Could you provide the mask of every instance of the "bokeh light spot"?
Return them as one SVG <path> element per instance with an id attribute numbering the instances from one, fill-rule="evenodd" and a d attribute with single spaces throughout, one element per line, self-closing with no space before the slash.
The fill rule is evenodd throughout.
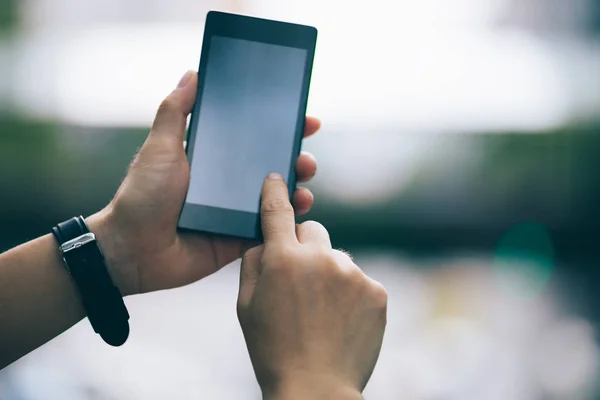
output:
<path id="1" fill-rule="evenodd" d="M 496 247 L 494 255 L 494 270 L 496 278 L 502 289 L 520 297 L 526 297 L 535 296 L 545 289 L 553 273 L 555 261 L 554 249 L 550 235 L 547 228 L 541 224 L 532 222 L 517 225 L 508 230 L 501 239 Z"/>

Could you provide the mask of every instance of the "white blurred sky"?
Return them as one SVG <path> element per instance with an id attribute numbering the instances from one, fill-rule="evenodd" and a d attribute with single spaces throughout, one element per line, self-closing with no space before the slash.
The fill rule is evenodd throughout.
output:
<path id="1" fill-rule="evenodd" d="M 571 118 L 590 116 L 600 105 L 600 75 L 593 72 L 600 69 L 599 50 L 593 46 L 547 43 L 519 31 L 493 31 L 493 22 L 506 7 L 505 0 L 373 0 L 369 2 L 334 0 L 277 1 L 273 0 L 234 1 L 230 0 L 123 1 L 29 0 L 22 3 L 23 31 L 6 45 L 4 68 L 10 68 L 11 83 L 2 95 L 24 112 L 84 125 L 149 126 L 157 105 L 185 70 L 197 68 L 205 13 L 214 8 L 315 25 L 320 32 L 308 112 L 319 116 L 333 128 L 366 127 L 375 131 L 395 129 L 407 132 L 485 132 L 506 129 L 533 131 L 563 123 Z"/>

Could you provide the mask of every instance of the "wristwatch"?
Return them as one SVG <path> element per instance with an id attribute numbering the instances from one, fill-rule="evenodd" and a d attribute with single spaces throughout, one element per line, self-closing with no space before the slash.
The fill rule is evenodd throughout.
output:
<path id="1" fill-rule="evenodd" d="M 106 343 L 113 346 L 119 346 L 125 343 L 129 335 L 129 315 L 120 292 L 113 282 L 107 269 L 103 254 L 94 234 L 88 228 L 83 217 L 79 216 L 59 224 L 52 229 L 52 233 L 58 242 L 61 255 L 65 263 L 66 269 L 73 279 L 78 289 L 81 301 L 90 322 L 95 332 L 99 334 Z"/>

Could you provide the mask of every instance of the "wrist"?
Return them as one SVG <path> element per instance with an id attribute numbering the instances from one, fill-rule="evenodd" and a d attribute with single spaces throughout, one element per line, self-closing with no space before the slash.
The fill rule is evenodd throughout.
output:
<path id="1" fill-rule="evenodd" d="M 91 232 L 95 234 L 98 244 L 102 251 L 109 274 L 114 284 L 119 290 L 122 296 L 132 295 L 137 293 L 137 272 L 134 259 L 128 255 L 128 248 L 120 232 L 110 209 L 106 208 L 84 219 Z"/>
<path id="2" fill-rule="evenodd" d="M 334 380 L 321 377 L 308 377 L 302 374 L 297 374 L 295 378 L 279 382 L 273 387 L 269 389 L 263 389 L 263 400 L 302 400 L 306 399 L 317 400 L 328 400 L 332 399 L 341 400 L 363 400 L 361 392 L 357 389 L 349 385 L 345 385 Z"/>

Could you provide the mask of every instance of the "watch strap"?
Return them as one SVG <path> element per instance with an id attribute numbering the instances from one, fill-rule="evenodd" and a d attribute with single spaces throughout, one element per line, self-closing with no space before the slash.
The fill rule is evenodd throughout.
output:
<path id="1" fill-rule="evenodd" d="M 61 245 L 68 241 L 76 238 L 86 233 L 90 232 L 82 217 L 81 216 L 72 218 L 64 222 L 59 223 L 57 226 L 53 227 L 53 233 L 57 240 Z"/>
<path id="2" fill-rule="evenodd" d="M 113 282 L 107 269 L 104 257 L 94 235 L 89 230 L 82 216 L 61 223 L 54 227 L 52 231 L 61 247 L 62 256 L 68 270 L 78 288 L 83 306 L 94 331 L 100 335 L 105 342 L 113 346 L 120 346 L 127 340 L 129 333 L 129 315 L 120 292 Z"/>

